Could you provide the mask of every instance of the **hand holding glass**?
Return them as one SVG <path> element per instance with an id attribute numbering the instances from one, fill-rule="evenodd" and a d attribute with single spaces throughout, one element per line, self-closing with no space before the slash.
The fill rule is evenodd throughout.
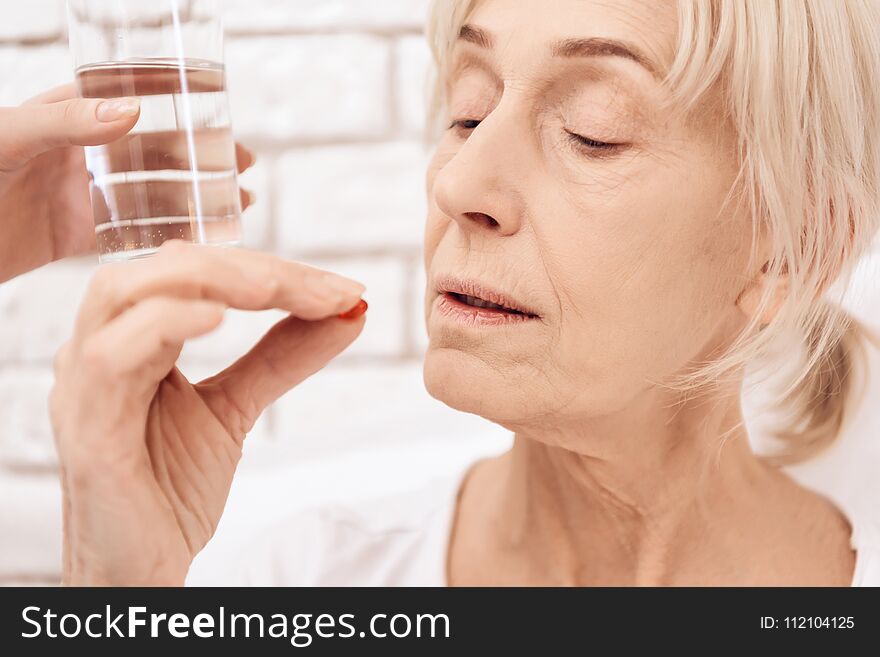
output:
<path id="1" fill-rule="evenodd" d="M 68 0 L 71 48 L 76 62 L 76 82 L 81 98 L 121 99 L 140 100 L 140 117 L 134 129 L 122 139 L 104 146 L 85 148 L 98 248 L 101 261 L 124 260 L 153 254 L 166 240 L 179 239 L 200 244 L 237 245 L 241 239 L 241 200 L 237 178 L 236 148 L 232 135 L 223 56 L 223 31 L 215 0 Z"/>

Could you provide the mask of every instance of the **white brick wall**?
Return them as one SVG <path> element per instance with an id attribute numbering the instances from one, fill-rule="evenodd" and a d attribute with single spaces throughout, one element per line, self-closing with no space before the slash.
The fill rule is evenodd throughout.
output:
<path id="1" fill-rule="evenodd" d="M 428 6 L 428 0 L 261 0 L 257 2 L 250 0 L 223 0 L 226 10 L 227 29 L 233 34 L 246 33 L 262 33 L 282 31 L 291 33 L 353 31 L 388 34 L 395 37 L 399 33 L 419 31 L 422 27 Z"/>
<path id="2" fill-rule="evenodd" d="M 232 112 L 236 132 L 241 136 L 267 141 L 288 140 L 320 143 L 327 140 L 379 139 L 391 131 L 390 116 L 389 77 L 391 54 L 391 39 L 370 35 L 345 34 L 337 35 L 250 37 L 230 40 L 227 50 L 229 84 L 232 91 Z"/>
<path id="3" fill-rule="evenodd" d="M 0 325 L 0 363 L 7 364 L 49 366 L 59 346 L 69 337 L 80 300 L 97 265 L 95 258 L 87 257 L 57 263 L 0 285 L 0 315 L 3 321 Z"/>
<path id="4" fill-rule="evenodd" d="M 431 55 L 427 42 L 420 34 L 395 40 L 395 99 L 397 115 L 401 129 L 408 133 L 421 136 L 424 132 L 425 119 L 432 94 Z"/>
<path id="5" fill-rule="evenodd" d="M 4 466 L 13 469 L 50 469 L 55 467 L 56 461 L 52 440 L 47 438 L 51 435 L 47 410 L 47 400 L 52 381 L 51 373 L 47 368 L 38 366 L 27 367 L 5 366 L 0 373 L 0 452 Z"/>
<path id="6" fill-rule="evenodd" d="M 383 252 L 391 250 L 418 250 L 423 238 L 424 217 L 426 211 L 424 173 L 427 157 L 425 146 L 417 142 L 395 142 L 367 146 L 359 144 L 302 149 L 288 153 L 279 163 L 279 176 L 285 183 L 278 202 L 278 242 L 285 250 L 296 253 L 349 251 L 360 248 Z"/>
<path id="7" fill-rule="evenodd" d="M 321 485 L 317 475 L 357 485 L 360 496 L 374 495 L 396 485 L 407 485 L 503 445 L 507 438 L 475 417 L 456 414 L 426 395 L 421 380 L 420 356 L 425 344 L 420 298 L 423 285 L 420 250 L 425 209 L 423 171 L 427 156 L 422 140 L 428 57 L 421 35 L 428 0 L 223 0 L 228 35 L 227 55 L 234 125 L 239 140 L 257 150 L 258 164 L 242 178 L 242 184 L 256 193 L 258 204 L 244 214 L 246 245 L 270 250 L 357 278 L 368 287 L 369 318 L 361 339 L 342 358 L 268 410 L 251 435 L 232 503 L 233 509 L 217 539 L 221 544 L 253 521 L 253 510 L 317 504 L 349 489 Z M 41 583 L 57 579 L 60 541 L 60 501 L 46 405 L 53 355 L 69 334 L 75 311 L 96 265 L 92 257 L 56 264 L 0 286 L 0 582 Z M 0 0 L 0 106 L 17 104 L 71 78 L 62 0 Z M 194 381 L 213 374 L 232 362 L 280 317 L 280 313 L 231 313 L 217 333 L 187 345 L 180 367 Z M 266 505 L 272 495 L 282 496 L 278 504 Z M 367 461 L 371 472 L 358 470 Z"/>
<path id="8" fill-rule="evenodd" d="M 16 105 L 52 87 L 72 81 L 72 60 L 66 45 L 54 42 L 46 45 L 25 46 L 5 45 L 0 40 L 0 105 Z M 2 0 L 1 6 L 7 4 L 11 0 Z"/>
<path id="9" fill-rule="evenodd" d="M 3 18 L 0 22 L 0 40 L 24 43 L 34 43 L 46 40 L 53 40 L 59 38 L 64 28 L 64 4 L 58 0 L 27 0 L 27 2 L 12 2 L 12 0 L 4 0 L 0 5 L 3 11 Z"/>

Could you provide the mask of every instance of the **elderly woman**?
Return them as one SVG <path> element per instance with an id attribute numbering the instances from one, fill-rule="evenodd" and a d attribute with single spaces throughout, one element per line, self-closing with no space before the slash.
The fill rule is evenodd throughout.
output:
<path id="1" fill-rule="evenodd" d="M 512 450 L 414 495 L 374 507 L 301 515 L 258 541 L 232 582 L 255 584 L 604 585 L 880 585 L 880 533 L 873 518 L 848 516 L 827 499 L 796 484 L 777 465 L 808 456 L 836 438 L 854 395 L 862 338 L 856 326 L 825 294 L 867 248 L 880 219 L 880 11 L 875 2 L 718 0 L 713 2 L 617 0 L 446 0 L 435 3 L 431 32 L 440 77 L 438 100 L 446 122 L 428 173 L 429 214 L 425 239 L 427 350 L 424 373 L 428 392 L 453 408 L 482 416 L 516 434 Z M 180 585 L 219 522 L 246 435 L 265 406 L 323 367 L 357 337 L 365 322 L 362 285 L 266 254 L 170 244 L 155 258 L 103 268 L 87 293 L 71 340 L 60 352 L 51 404 L 64 488 L 64 581 L 69 584 Z M 185 341 L 213 330 L 228 309 L 282 309 L 291 313 L 243 358 L 217 377 L 192 385 L 174 366 Z M 739 403 L 745 367 L 776 367 L 771 355 L 792 366 L 780 398 L 782 451 L 773 462 L 751 451 Z"/>

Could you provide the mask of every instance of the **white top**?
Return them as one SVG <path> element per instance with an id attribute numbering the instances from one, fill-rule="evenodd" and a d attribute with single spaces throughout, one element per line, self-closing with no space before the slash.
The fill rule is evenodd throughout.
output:
<path id="1" fill-rule="evenodd" d="M 466 471 L 432 482 L 419 491 L 360 506 L 326 508 L 297 514 L 258 538 L 242 557 L 230 565 L 236 569 L 231 578 L 224 576 L 219 584 L 238 586 L 446 586 L 447 553 L 459 489 Z M 856 553 L 856 566 L 851 586 L 880 586 L 880 525 L 866 519 L 849 517 L 852 528 L 851 544 Z"/>

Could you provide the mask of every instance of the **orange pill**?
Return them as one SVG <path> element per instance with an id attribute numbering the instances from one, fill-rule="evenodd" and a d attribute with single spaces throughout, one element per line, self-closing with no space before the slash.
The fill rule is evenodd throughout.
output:
<path id="1" fill-rule="evenodd" d="M 354 320 L 359 318 L 365 314 L 368 308 L 368 304 L 365 300 L 361 299 L 355 307 L 337 316 L 341 319 L 350 320 Z"/>

